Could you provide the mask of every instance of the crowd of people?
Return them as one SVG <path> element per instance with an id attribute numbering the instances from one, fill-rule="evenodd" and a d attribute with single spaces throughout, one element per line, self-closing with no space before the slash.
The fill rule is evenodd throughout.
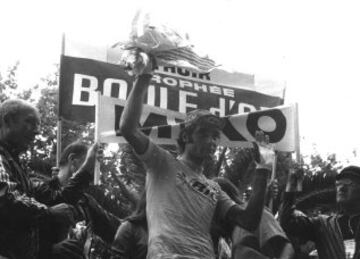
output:
<path id="1" fill-rule="evenodd" d="M 224 124 L 222 119 L 204 110 L 195 110 L 188 113 L 178 139 L 179 153 L 177 157 L 151 141 L 138 127 L 142 110 L 144 97 L 152 77 L 151 63 L 148 68 L 138 75 L 128 99 L 120 121 L 121 132 L 147 170 L 145 188 L 137 201 L 137 207 L 129 217 L 121 219 L 108 212 L 90 195 L 85 192 L 93 178 L 95 160 L 102 158 L 102 150 L 96 143 L 89 147 L 79 142 L 72 143 L 63 150 L 58 168 L 50 181 L 34 181 L 30 179 L 28 169 L 22 165 L 21 154 L 27 151 L 40 129 L 40 118 L 37 110 L 27 102 L 18 99 L 8 100 L 0 104 L 0 258 L 16 259 L 55 258 L 91 258 L 91 241 L 83 235 L 92 232 L 106 243 L 109 249 L 108 258 L 150 259 L 161 258 L 205 259 L 226 258 L 246 259 L 251 258 L 301 258 L 294 241 L 313 241 L 320 259 L 333 259 L 360 258 L 358 245 L 360 237 L 360 168 L 355 166 L 346 167 L 337 176 L 335 185 L 338 211 L 335 215 L 310 217 L 297 210 L 295 204 L 297 186 L 301 185 L 303 179 L 300 169 L 291 169 L 279 212 L 276 217 L 265 203 L 274 192 L 270 191 L 270 176 L 275 160 L 275 152 L 264 132 L 257 132 L 254 147 L 254 159 L 255 167 L 252 184 L 252 193 L 248 199 L 242 198 L 239 188 L 225 178 L 208 179 L 203 172 L 204 161 L 215 152 Z M 355 241 L 354 254 L 346 254 L 345 243 L 350 240 Z M 74 226 L 82 223 L 88 231 L 80 231 Z"/>

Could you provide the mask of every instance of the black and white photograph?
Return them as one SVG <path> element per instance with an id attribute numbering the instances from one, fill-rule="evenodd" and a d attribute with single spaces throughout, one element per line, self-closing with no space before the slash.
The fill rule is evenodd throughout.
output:
<path id="1" fill-rule="evenodd" d="M 0 6 L 0 259 L 360 259 L 360 133 L 359 106 L 360 29 L 359 2 L 350 0 L 287 1 L 283 0 L 184 0 L 180 1 L 164 0 L 87 0 L 3 0 Z"/>

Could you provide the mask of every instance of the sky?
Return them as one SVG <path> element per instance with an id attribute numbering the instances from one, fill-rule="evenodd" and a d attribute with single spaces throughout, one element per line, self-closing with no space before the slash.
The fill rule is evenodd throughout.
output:
<path id="1" fill-rule="evenodd" d="M 37 1 L 0 0 L 1 13 L 0 20 L 1 35 L 0 42 L 0 69 L 2 73 L 17 61 L 20 61 L 18 76 L 20 85 L 25 88 L 37 84 L 40 78 L 54 71 L 54 64 L 59 62 L 62 33 L 93 45 L 108 45 L 127 38 L 131 22 L 137 8 L 145 8 L 190 35 L 190 39 L 198 49 L 207 54 L 218 63 L 240 72 L 249 73 L 279 81 L 285 81 L 287 86 L 286 102 L 298 102 L 302 153 L 311 153 L 315 144 L 319 153 L 338 153 L 341 158 L 353 159 L 353 150 L 360 147 L 358 110 L 360 81 L 358 70 L 360 66 L 360 43 L 359 30 L 360 20 L 358 4 L 354 1 L 338 0 L 311 0 L 294 1 L 288 0 L 245 0 L 187 0 L 177 1 L 165 0 L 142 1 L 138 0 L 126 1 L 57 0 Z"/>

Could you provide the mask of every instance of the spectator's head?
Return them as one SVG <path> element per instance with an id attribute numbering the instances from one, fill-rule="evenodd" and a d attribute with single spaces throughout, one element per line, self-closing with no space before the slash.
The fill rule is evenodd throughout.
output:
<path id="1" fill-rule="evenodd" d="M 191 156 L 197 159 L 203 159 L 214 153 L 218 144 L 220 137 L 220 133 L 224 125 L 223 120 L 206 110 L 194 110 L 186 115 L 184 126 L 179 135 L 178 142 L 180 153 L 187 153 Z"/>
<path id="2" fill-rule="evenodd" d="M 86 157 L 88 147 L 86 144 L 79 142 L 73 142 L 66 147 L 61 154 L 60 160 L 59 163 L 59 169 L 58 176 L 62 185 L 66 184 L 67 180 L 78 170 L 83 163 Z"/>
<path id="3" fill-rule="evenodd" d="M 0 141 L 1 141 L 8 145 L 12 152 L 18 155 L 20 153 L 26 151 L 31 143 L 35 140 L 35 136 L 40 133 L 39 125 L 40 127 L 40 117 L 37 109 L 30 104 L 22 100 L 18 99 L 11 99 L 3 102 L 0 106 Z"/>
<path id="4" fill-rule="evenodd" d="M 360 199 L 360 167 L 354 166 L 348 166 L 343 169 L 336 177 L 336 199 L 338 204 L 344 209 L 354 209 L 355 207 L 359 207 Z"/>

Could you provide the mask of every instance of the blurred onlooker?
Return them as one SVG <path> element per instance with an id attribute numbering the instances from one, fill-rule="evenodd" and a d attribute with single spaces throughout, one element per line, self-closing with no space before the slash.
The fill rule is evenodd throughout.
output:
<path id="1" fill-rule="evenodd" d="M 268 208 L 264 208 L 259 227 L 253 232 L 251 232 L 237 226 L 233 229 L 229 228 L 225 222 L 219 227 L 223 229 L 222 233 L 228 240 L 231 239 L 232 247 L 232 258 L 293 258 L 294 254 L 294 251 L 290 242 L 286 235 L 273 215 Z M 242 202 L 238 189 L 228 180 L 225 178 L 216 178 L 214 179 L 227 194 L 236 202 L 245 206 L 247 205 Z M 277 194 L 276 187 L 272 187 L 273 191 Z M 218 240 L 214 240 L 215 243 Z"/>
<path id="2" fill-rule="evenodd" d="M 120 219 L 111 213 L 106 211 L 90 194 L 83 193 L 81 197 L 75 206 L 81 215 L 81 220 L 69 233 L 69 226 L 62 226 L 62 230 L 57 233 L 59 241 L 66 239 L 70 235 L 75 247 L 75 243 L 83 252 L 84 248 L 84 243 L 90 244 L 90 248 L 85 246 L 84 254 L 88 255 L 96 251 L 90 251 L 96 246 L 102 246 L 101 250 L 106 250 L 112 242 L 117 229 L 121 223 Z M 61 154 L 59 164 L 59 168 L 53 168 L 53 177 L 50 181 L 50 184 L 54 190 L 62 190 L 67 184 L 73 175 L 77 171 L 84 161 L 89 147 L 85 144 L 77 141 L 68 145 Z M 56 251 L 59 256 L 65 252 L 62 252 L 63 247 L 58 247 Z M 54 236 L 54 230 L 47 235 Z M 48 237 L 46 240 L 52 241 Z"/>
<path id="3" fill-rule="evenodd" d="M 306 240 L 310 240 L 314 242 L 320 259 L 331 259 L 360 258 L 359 244 L 360 234 L 360 167 L 354 166 L 350 166 L 343 169 L 336 177 L 336 201 L 340 211 L 335 215 L 319 215 L 314 217 L 306 216 L 305 214 L 296 212 L 295 204 L 295 197 L 297 186 L 302 184 L 303 178 L 303 174 L 302 170 L 292 170 L 289 175 L 280 216 L 281 224 L 286 232 L 293 236 Z M 355 242 L 355 246 L 347 245 Z"/>
<path id="4" fill-rule="evenodd" d="M 146 192 L 144 191 L 139 200 L 136 209 L 131 216 L 130 216 L 122 223 L 118 229 L 113 242 L 113 248 L 117 251 L 117 256 L 114 256 L 113 259 L 117 258 L 138 259 L 145 259 L 147 254 L 148 236 L 148 232 L 146 214 Z"/>

